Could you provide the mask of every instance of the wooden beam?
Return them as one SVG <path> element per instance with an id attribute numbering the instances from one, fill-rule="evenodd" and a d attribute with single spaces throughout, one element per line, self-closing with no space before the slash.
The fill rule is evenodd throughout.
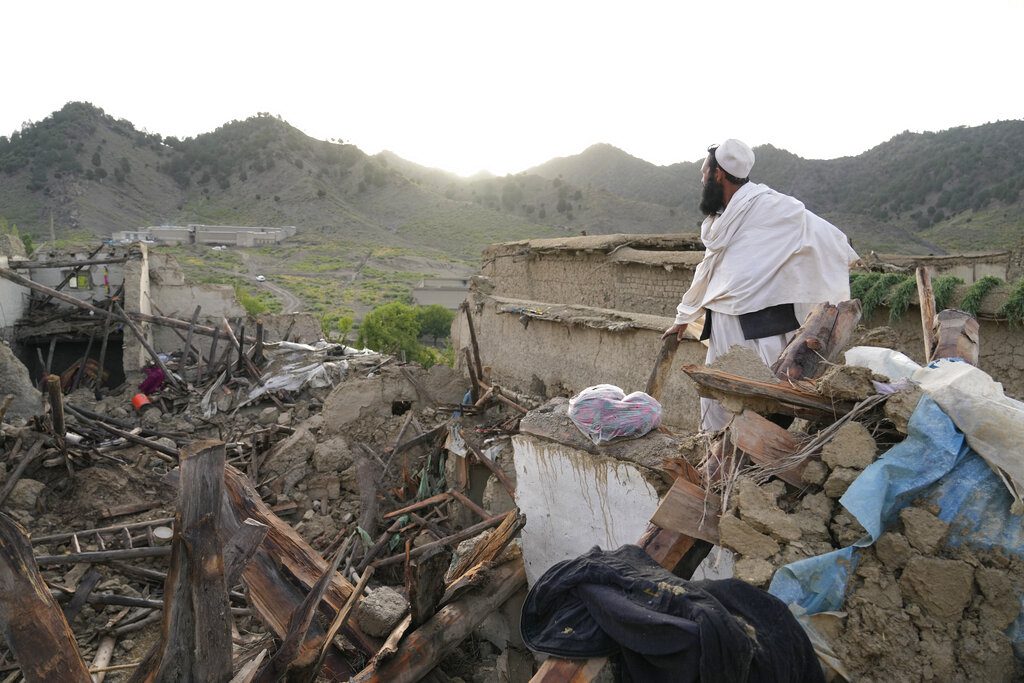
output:
<path id="1" fill-rule="evenodd" d="M 225 445 L 219 441 L 199 439 L 181 450 L 178 505 L 170 568 L 165 585 L 161 637 L 130 679 L 134 682 L 169 681 L 210 681 L 214 683 L 226 683 L 232 676 L 231 616 L 221 538 L 221 503 L 224 493 Z"/>
<path id="2" fill-rule="evenodd" d="M 243 473 L 230 465 L 225 468 L 226 509 L 225 530 L 230 536 L 244 520 L 250 518 L 268 526 L 268 533 L 242 574 L 242 580 L 248 589 L 250 604 L 264 623 L 280 638 L 285 637 L 289 617 L 327 568 L 328 564 L 291 526 L 272 512 Z M 332 614 L 343 608 L 354 587 L 339 574 L 334 573 L 326 587 L 321 612 Z M 368 657 L 375 652 L 380 644 L 366 635 L 351 621 L 343 630 L 347 638 Z M 327 670 L 340 677 L 351 676 L 351 670 L 339 654 L 333 651 L 325 663 Z"/>
<path id="3" fill-rule="evenodd" d="M 114 257 L 110 258 L 79 260 L 26 261 L 9 261 L 9 267 L 13 270 L 38 269 L 53 268 L 62 268 L 71 267 L 77 269 L 88 266 L 117 264 L 124 263 L 130 259 L 127 257 Z"/>
<path id="4" fill-rule="evenodd" d="M 760 412 L 782 413 L 820 422 L 831 422 L 852 409 L 853 404 L 849 402 L 834 402 L 819 395 L 810 382 L 802 380 L 784 383 L 780 382 L 762 382 L 712 368 L 695 365 L 684 365 L 682 370 L 698 384 L 698 392 L 703 396 L 720 399 L 733 399 Z"/>
<path id="5" fill-rule="evenodd" d="M 925 365 L 931 361 L 936 342 L 934 332 L 936 321 L 935 299 L 929 270 L 925 267 L 919 267 L 915 270 L 919 300 L 924 348 L 924 359 Z"/>
<path id="6" fill-rule="evenodd" d="M 718 543 L 718 519 L 721 509 L 720 499 L 713 494 L 706 492 L 700 487 L 681 478 L 677 478 L 663 499 L 651 519 L 651 523 L 665 529 L 713 543 Z"/>
<path id="7" fill-rule="evenodd" d="M 492 571 L 486 590 L 471 592 L 444 607 L 421 627 L 406 636 L 395 655 L 375 666 L 369 666 L 352 679 L 351 683 L 413 683 L 420 680 L 438 664 L 442 659 L 475 630 L 483 620 L 525 585 L 526 579 L 524 566 L 520 561 L 506 563 Z"/>
<path id="8" fill-rule="evenodd" d="M 43 683 L 51 681 L 68 681 L 72 683 L 90 683 L 89 671 L 79 651 L 75 637 L 34 562 L 26 531 L 14 520 L 0 512 L 0 627 L 8 648 L 20 666 L 23 678 L 29 683 Z"/>
<path id="9" fill-rule="evenodd" d="M 940 312 L 937 316 L 936 344 L 932 357 L 933 359 L 948 358 L 960 358 L 973 366 L 977 366 L 980 352 L 979 335 L 979 324 L 976 318 L 963 311 L 947 309 Z"/>
<path id="10" fill-rule="evenodd" d="M 833 358 L 847 345 L 861 317 L 861 306 L 859 300 L 850 300 L 834 305 L 822 303 L 815 306 L 772 367 L 776 376 L 786 381 L 816 378 Z"/>
<path id="11" fill-rule="evenodd" d="M 783 460 L 799 451 L 802 445 L 794 433 L 790 432 L 755 412 L 750 410 L 744 410 L 733 418 L 729 427 L 729 439 L 755 463 L 767 467 L 779 467 Z M 778 472 L 775 476 L 798 488 L 803 488 L 806 484 L 802 481 L 801 473 L 806 465 L 806 460 L 798 467 Z"/>

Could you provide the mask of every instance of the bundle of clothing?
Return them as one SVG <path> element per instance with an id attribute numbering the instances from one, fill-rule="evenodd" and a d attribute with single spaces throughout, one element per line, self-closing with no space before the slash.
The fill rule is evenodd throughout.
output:
<path id="1" fill-rule="evenodd" d="M 617 657 L 623 681 L 642 683 L 725 683 L 782 681 L 824 683 L 824 675 L 807 634 L 783 602 L 766 592 L 736 579 L 687 582 L 661 567 L 638 546 L 627 545 L 611 552 L 596 547 L 584 556 L 553 565 L 533 586 L 522 609 L 522 636 L 530 649 L 565 658 Z"/>

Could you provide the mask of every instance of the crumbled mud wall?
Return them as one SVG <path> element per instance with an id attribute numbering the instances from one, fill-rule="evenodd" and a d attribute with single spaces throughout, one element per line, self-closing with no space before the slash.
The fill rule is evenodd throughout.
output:
<path id="1" fill-rule="evenodd" d="M 660 329 L 600 329 L 563 322 L 531 318 L 525 327 L 517 314 L 499 313 L 493 299 L 483 298 L 481 308 L 474 308 L 473 315 L 483 365 L 490 367 L 491 379 L 502 386 L 536 396 L 570 396 L 589 386 L 602 383 L 614 384 L 628 393 L 643 390 L 661 347 Z M 685 341 L 679 347 L 661 398 L 664 409 L 663 423 L 680 429 L 695 430 L 699 422 L 698 398 L 695 386 L 678 368 L 683 364 L 704 362 L 706 348 L 697 342 Z M 460 349 L 469 345 L 469 335 L 464 316 L 459 316 L 454 326 L 453 347 Z M 664 319 L 666 328 L 672 320 Z"/>

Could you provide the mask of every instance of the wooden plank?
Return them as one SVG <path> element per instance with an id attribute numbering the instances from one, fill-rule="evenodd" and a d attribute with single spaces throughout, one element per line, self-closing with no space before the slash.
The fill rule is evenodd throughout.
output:
<path id="1" fill-rule="evenodd" d="M 729 427 L 729 436 L 732 442 L 756 464 L 768 467 L 778 467 L 781 461 L 799 451 L 802 445 L 794 434 L 751 410 L 745 410 L 734 417 Z M 775 476 L 792 485 L 802 489 L 805 485 L 800 475 L 806 465 L 806 460 L 797 467 L 779 472 Z"/>
<path id="2" fill-rule="evenodd" d="M 29 683 L 44 683 L 52 681 L 68 681 L 72 683 L 88 683 L 91 679 L 86 665 L 79 652 L 75 637 L 34 562 L 26 531 L 14 520 L 0 512 L 0 627 L 8 648 L 20 666 L 23 678 Z"/>
<path id="3" fill-rule="evenodd" d="M 931 361 L 936 342 L 934 333 L 936 322 L 935 298 L 931 280 L 930 273 L 926 267 L 917 267 L 916 272 L 916 277 L 919 300 L 924 348 L 925 365 Z"/>
<path id="4" fill-rule="evenodd" d="M 681 478 L 677 478 L 652 517 L 650 522 L 659 527 L 713 543 L 718 544 L 718 518 L 720 514 L 720 500 L 714 494 L 706 493 L 702 488 Z"/>
<path id="5" fill-rule="evenodd" d="M 775 412 L 793 415 L 818 422 L 830 422 L 850 411 L 854 404 L 849 402 L 834 402 L 824 398 L 815 391 L 812 384 L 806 381 L 780 382 L 762 382 L 712 368 L 695 365 L 683 365 L 682 370 L 697 383 L 699 394 L 718 399 L 734 399 L 748 407 L 752 407 L 759 412 Z"/>

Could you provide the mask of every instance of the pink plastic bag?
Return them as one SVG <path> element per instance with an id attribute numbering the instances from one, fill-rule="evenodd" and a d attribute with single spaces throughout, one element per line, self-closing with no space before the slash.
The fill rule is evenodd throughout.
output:
<path id="1" fill-rule="evenodd" d="M 585 389 L 570 400 L 568 414 L 573 423 L 596 445 L 622 437 L 639 437 L 658 427 L 661 421 L 662 407 L 658 401 L 644 392 L 636 392 L 626 395 L 620 388 L 613 385 L 602 384 Z"/>

